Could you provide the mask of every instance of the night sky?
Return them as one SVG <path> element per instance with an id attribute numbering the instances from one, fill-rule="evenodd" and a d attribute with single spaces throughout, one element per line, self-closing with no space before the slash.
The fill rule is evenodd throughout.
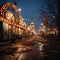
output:
<path id="1" fill-rule="evenodd" d="M 31 17 L 34 17 L 35 25 L 36 25 L 36 29 L 38 29 L 41 22 L 42 22 L 41 18 L 39 21 L 37 17 L 39 16 L 39 14 L 38 9 L 41 8 L 42 4 L 43 6 L 43 1 L 41 0 L 18 0 L 20 1 L 17 0 L 18 5 L 17 3 L 18 8 L 21 8 L 22 9 L 21 13 L 22 11 L 22 15 L 26 20 L 24 21 L 28 22 L 30 21 Z M 27 21 L 27 20 L 28 20 L 29 21 Z"/>
<path id="2" fill-rule="evenodd" d="M 17 7 L 23 9 L 21 11 L 22 15 L 25 20 L 28 26 L 28 22 L 32 19 L 30 18 L 33 17 L 35 22 L 36 27 L 37 31 L 39 27 L 41 22 L 42 22 L 42 18 L 41 15 L 38 10 L 44 6 L 45 4 L 45 0 L 2 0 L 0 1 L 0 5 L 6 2 L 14 2 L 15 1 L 16 3 L 16 5 Z M 39 17 L 39 18 L 38 19 L 38 17 Z"/>

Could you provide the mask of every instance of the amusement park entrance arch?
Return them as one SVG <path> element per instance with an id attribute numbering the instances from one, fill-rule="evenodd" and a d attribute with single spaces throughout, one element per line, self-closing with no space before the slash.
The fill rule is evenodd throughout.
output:
<path id="1" fill-rule="evenodd" d="M 31 32 L 32 31 L 28 30 L 28 27 L 24 24 L 23 23 L 21 24 L 21 20 L 22 22 L 23 20 L 21 19 L 23 19 L 21 14 L 19 10 L 13 3 L 8 2 L 4 4 L 3 4 L 1 8 L 0 9 L 0 21 L 3 23 L 7 23 L 9 25 L 14 26 L 20 29 Z M 15 21 L 10 20 L 3 16 L 5 14 L 4 11 L 9 9 L 6 8 L 10 7 L 14 9 L 17 13 L 18 15 L 18 19 L 16 20 L 20 20 L 20 22 L 19 23 L 13 22 Z M 11 16 L 11 15 L 10 14 L 10 16 Z M 7 15 L 7 17 L 8 17 L 8 16 Z"/>
<path id="2" fill-rule="evenodd" d="M 2 16 L 4 12 L 4 10 L 5 10 L 9 7 L 13 8 L 17 13 L 18 15 L 19 20 L 22 20 L 22 16 L 19 10 L 13 3 L 8 2 L 4 4 L 0 9 L 0 21 L 7 23 L 11 25 L 13 25 L 22 29 L 26 29 L 26 27 L 20 24 L 14 23 L 16 22 L 10 22 L 12 21 L 5 18 Z"/>

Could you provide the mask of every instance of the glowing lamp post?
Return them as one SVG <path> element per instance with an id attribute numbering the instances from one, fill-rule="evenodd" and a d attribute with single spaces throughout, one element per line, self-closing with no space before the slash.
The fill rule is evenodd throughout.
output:
<path id="1" fill-rule="evenodd" d="M 19 8 L 18 10 L 21 11 L 23 9 Z"/>

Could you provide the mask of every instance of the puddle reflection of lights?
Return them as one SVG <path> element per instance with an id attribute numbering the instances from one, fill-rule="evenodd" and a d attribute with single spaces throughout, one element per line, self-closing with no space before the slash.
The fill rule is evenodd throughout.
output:
<path id="1" fill-rule="evenodd" d="M 41 51 L 43 51 L 43 48 L 44 44 L 40 44 L 39 49 Z"/>
<path id="2" fill-rule="evenodd" d="M 39 50 L 42 51 L 43 51 L 43 48 L 44 44 L 40 42 L 38 42 Z"/>
<path id="3" fill-rule="evenodd" d="M 33 59 L 29 57 L 31 56 L 26 53 L 21 53 L 21 54 L 18 59 L 19 60 L 31 60 Z"/>
<path id="4" fill-rule="evenodd" d="M 18 59 L 18 60 L 22 60 L 26 59 L 26 54 L 24 53 L 22 54 L 21 54 L 19 58 Z"/>

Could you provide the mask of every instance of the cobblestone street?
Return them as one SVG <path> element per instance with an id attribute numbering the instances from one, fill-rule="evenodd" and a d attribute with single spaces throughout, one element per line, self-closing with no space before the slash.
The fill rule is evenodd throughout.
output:
<path id="1" fill-rule="evenodd" d="M 41 60 L 39 59 L 44 60 L 46 59 L 47 60 L 47 59 L 51 60 L 49 59 L 53 60 L 53 59 L 57 60 L 59 56 L 59 53 L 60 49 L 59 51 L 60 47 L 57 45 L 55 45 L 48 42 L 44 40 L 44 38 L 37 36 L 32 36 L 34 37 L 30 37 L 20 41 L 15 42 L 15 43 L 10 45 L 7 43 L 4 45 L 0 45 L 1 46 L 0 51 L 0 56 L 1 58 L 0 59 L 3 60 L 10 60 L 8 59 L 13 60 L 23 60 L 21 59 L 26 60 L 38 60 L 36 59 Z M 43 40 L 42 41 L 42 39 L 43 39 Z M 54 48 L 54 46 L 55 46 L 55 47 Z M 57 57 L 57 55 L 58 55 L 58 56 Z"/>

